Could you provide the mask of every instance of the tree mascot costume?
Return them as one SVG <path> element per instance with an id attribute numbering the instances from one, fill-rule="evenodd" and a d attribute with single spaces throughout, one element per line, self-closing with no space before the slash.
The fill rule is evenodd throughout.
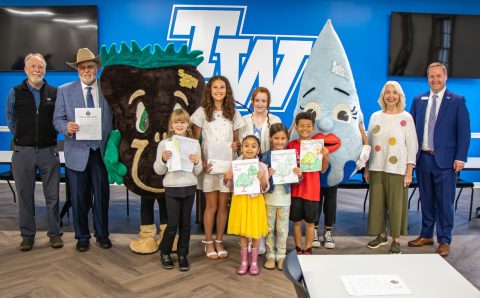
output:
<path id="1" fill-rule="evenodd" d="M 347 56 L 341 42 L 329 19 L 322 30 L 313 47 L 302 78 L 296 107 L 294 111 L 294 116 L 300 112 L 311 112 L 314 119 L 315 127 L 313 139 L 324 139 L 325 145 L 330 152 L 329 167 L 325 174 L 321 175 L 321 188 L 335 188 L 333 193 L 334 199 L 334 213 L 336 209 L 336 187 L 343 181 L 347 180 L 356 172 L 357 168 L 363 167 L 369 156 L 370 146 L 363 145 L 361 132 L 359 128 L 361 124 L 363 132 L 363 118 L 353 76 Z M 291 136 L 291 140 L 299 138 L 294 129 Z M 333 213 L 333 223 L 336 217 Z"/>
<path id="2" fill-rule="evenodd" d="M 101 89 L 114 114 L 116 130 L 111 132 L 107 145 L 105 160 L 110 183 L 124 184 L 129 190 L 141 196 L 143 200 L 152 200 L 156 197 L 164 197 L 163 177 L 156 174 L 153 167 L 156 157 L 158 144 L 167 134 L 169 117 L 174 109 L 181 108 L 192 114 L 200 105 L 205 84 L 203 77 L 196 68 L 203 60 L 202 51 L 189 51 L 184 44 L 179 51 L 175 51 L 173 44 L 168 44 L 164 50 L 156 44 L 152 54 L 150 44 L 141 49 L 137 43 L 132 40 L 130 49 L 126 43 L 122 43 L 118 52 L 114 43 L 107 49 L 106 45 L 102 46 L 100 55 L 104 69 L 101 75 Z M 131 242 L 130 247 L 133 252 L 144 254 L 152 253 L 158 250 L 157 228 L 153 220 L 153 204 L 145 204 L 141 203 L 141 218 L 146 214 L 152 214 L 148 219 L 142 218 L 140 229 L 140 239 Z M 166 225 L 159 228 L 161 235 Z"/>

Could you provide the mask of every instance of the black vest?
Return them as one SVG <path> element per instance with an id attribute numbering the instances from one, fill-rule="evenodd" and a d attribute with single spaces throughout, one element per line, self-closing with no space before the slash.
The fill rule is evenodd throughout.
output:
<path id="1" fill-rule="evenodd" d="M 15 120 L 14 143 L 16 145 L 42 148 L 56 145 L 57 133 L 53 125 L 53 115 L 55 107 L 57 88 L 47 85 L 45 79 L 40 91 L 40 104 L 38 110 L 36 106 L 34 97 L 27 84 L 27 79 L 24 82 L 14 88 L 15 99 L 14 108 Z"/>

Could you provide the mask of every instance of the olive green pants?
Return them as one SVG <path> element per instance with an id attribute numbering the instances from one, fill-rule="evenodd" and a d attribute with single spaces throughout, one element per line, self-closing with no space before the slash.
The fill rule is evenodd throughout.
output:
<path id="1" fill-rule="evenodd" d="M 386 233 L 386 223 L 388 220 L 390 235 L 391 237 L 398 238 L 402 235 L 407 235 L 408 221 L 408 188 L 403 187 L 404 179 L 404 175 L 393 174 L 377 171 L 369 171 L 369 203 L 368 226 L 368 233 L 371 235 L 377 235 L 381 233 Z"/>

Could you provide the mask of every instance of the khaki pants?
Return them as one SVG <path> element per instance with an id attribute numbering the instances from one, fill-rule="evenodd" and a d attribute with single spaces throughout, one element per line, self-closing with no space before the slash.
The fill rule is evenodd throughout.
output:
<path id="1" fill-rule="evenodd" d="M 370 192 L 369 201 L 368 228 L 368 232 L 371 236 L 386 232 L 386 221 L 388 220 L 389 224 L 390 236 L 396 238 L 407 234 L 408 222 L 408 188 L 403 187 L 404 175 L 393 174 L 376 171 L 369 171 L 369 188 Z"/>

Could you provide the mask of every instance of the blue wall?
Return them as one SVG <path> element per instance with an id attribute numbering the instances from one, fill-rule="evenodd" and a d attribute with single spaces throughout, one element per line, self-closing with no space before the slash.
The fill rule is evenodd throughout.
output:
<path id="1" fill-rule="evenodd" d="M 253 47 L 254 41 L 275 36 L 280 39 L 311 40 L 317 36 L 328 18 L 331 19 L 348 55 L 354 75 L 361 104 L 367 121 L 372 113 L 379 109 L 377 102 L 380 89 L 387 80 L 398 80 L 407 95 L 407 110 L 414 95 L 428 90 L 428 86 L 425 78 L 388 77 L 387 73 L 388 57 L 389 19 L 392 11 L 400 11 L 434 13 L 480 14 L 480 3 L 468 0 L 449 1 L 445 0 L 432 1 L 418 0 L 390 1 L 371 0 L 359 1 L 296 1 L 293 6 L 289 0 L 284 3 L 277 1 L 195 1 L 111 0 L 101 1 L 75 1 L 76 5 L 97 5 L 99 18 L 99 45 L 135 40 L 141 45 L 157 43 L 163 45 L 173 41 L 172 28 L 170 24 L 174 5 L 221 5 L 240 6 L 244 18 L 243 27 L 237 27 L 237 36 L 228 36 L 227 39 L 246 39 L 250 41 L 249 50 Z M 476 114 L 480 107 L 480 79 L 449 79 L 447 85 L 450 90 L 465 95 L 470 112 L 472 132 L 480 134 L 480 123 Z M 8 90 L 24 78 L 23 72 L 0 72 L 0 105 L 4 106 Z M 293 99 L 287 105 L 285 100 L 277 113 L 286 124 L 290 124 L 295 103 L 296 89 L 292 86 L 289 97 Z M 37 5 L 71 5 L 72 1 L 10 1 L 0 0 L 0 6 Z M 76 72 L 48 72 L 46 78 L 54 86 L 76 79 Z M 473 138 L 470 149 L 469 156 L 480 156 L 480 138 Z M 0 150 L 7 149 L 11 137 L 9 132 L 0 132 Z M 465 177 L 474 177 L 476 181 L 480 181 L 480 174 L 464 173 Z M 0 126 L 6 126 L 5 114 L 0 112 Z M 248 53 L 245 57 L 238 57 L 241 65 L 250 59 Z M 216 72 L 225 67 L 225 62 L 223 66 L 216 64 Z M 471 32 L 466 33 L 478 32 L 480 28 L 472 28 Z M 218 40 L 211 40 L 211 45 L 215 46 Z M 196 32 L 192 30 L 189 37 L 193 37 Z M 236 98 L 243 102 L 247 98 Z M 250 92 L 250 85 L 244 92 Z M 241 68 L 237 71 L 241 73 L 245 69 Z M 183 41 L 174 41 L 179 45 Z M 207 77 L 212 74 L 202 73 Z"/>

